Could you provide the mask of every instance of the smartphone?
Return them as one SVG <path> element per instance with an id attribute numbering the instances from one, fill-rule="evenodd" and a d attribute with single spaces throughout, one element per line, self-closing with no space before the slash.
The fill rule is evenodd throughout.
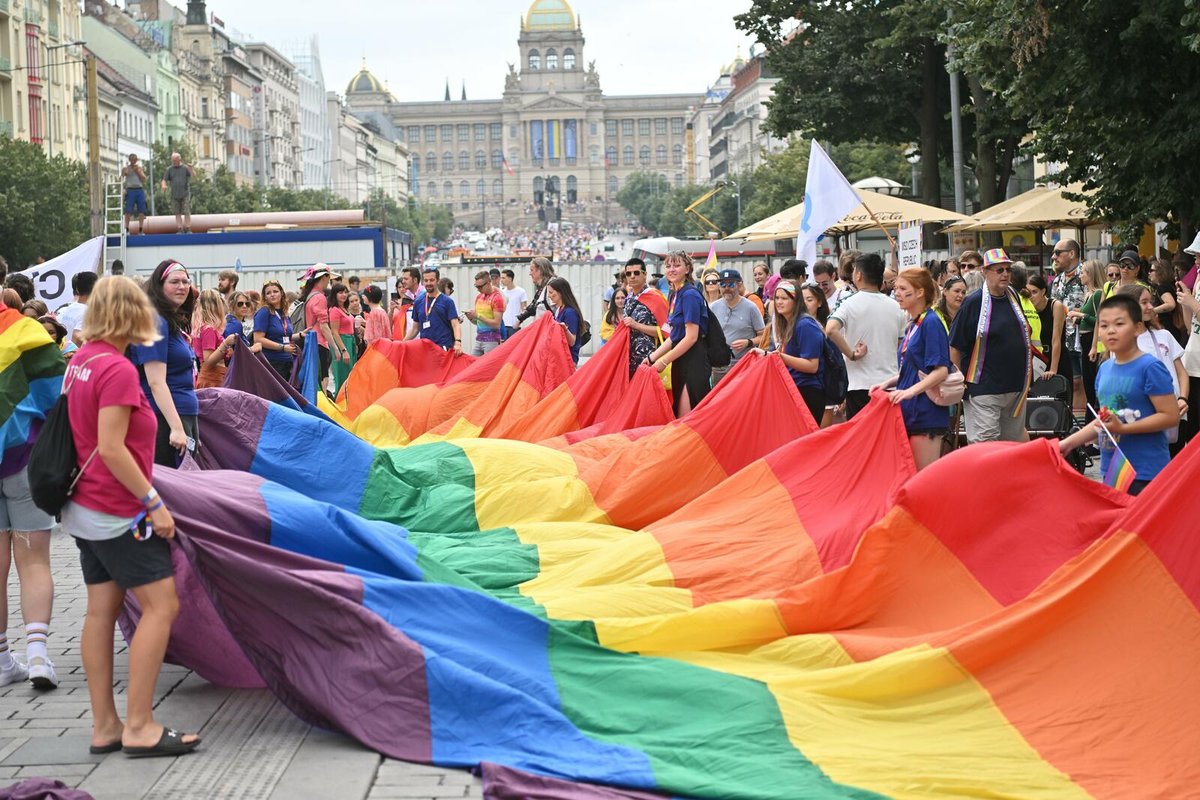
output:
<path id="1" fill-rule="evenodd" d="M 399 293 L 395 292 L 392 292 L 390 296 L 391 301 L 394 302 L 399 301 L 400 297 Z"/>

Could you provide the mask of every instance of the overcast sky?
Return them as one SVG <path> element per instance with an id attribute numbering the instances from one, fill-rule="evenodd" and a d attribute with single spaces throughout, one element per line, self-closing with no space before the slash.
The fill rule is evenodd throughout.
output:
<path id="1" fill-rule="evenodd" d="M 207 9 L 243 35 L 266 42 L 287 53 L 289 45 L 317 34 L 326 88 L 343 92 L 362 62 L 402 100 L 441 100 L 448 77 L 455 100 L 465 79 L 469 99 L 500 98 L 508 63 L 518 61 L 517 41 L 520 19 L 530 5 L 524 0 L 401 0 L 354 0 L 339 3 L 311 0 L 208 0 Z M 717 79 L 721 66 L 732 61 L 739 45 L 745 57 L 753 41 L 736 29 L 732 17 L 748 8 L 751 0 L 706 0 L 693 4 L 660 0 L 576 0 L 570 4 L 580 17 L 585 41 L 583 64 L 595 59 L 604 92 L 610 95 L 667 92 L 702 92 Z"/>

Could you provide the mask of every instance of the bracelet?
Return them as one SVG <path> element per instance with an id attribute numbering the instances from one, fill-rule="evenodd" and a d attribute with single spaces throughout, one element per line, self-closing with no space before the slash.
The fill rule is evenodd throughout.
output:
<path id="1" fill-rule="evenodd" d="M 140 499 L 143 506 L 147 506 L 159 499 L 159 495 L 154 487 L 152 485 L 147 494 Z"/>
<path id="2" fill-rule="evenodd" d="M 457 343 L 461 343 L 461 339 L 455 339 L 453 340 Z"/>
<path id="3" fill-rule="evenodd" d="M 151 513 L 163 507 L 164 503 L 160 498 L 155 504 L 146 508 L 147 513 Z"/>

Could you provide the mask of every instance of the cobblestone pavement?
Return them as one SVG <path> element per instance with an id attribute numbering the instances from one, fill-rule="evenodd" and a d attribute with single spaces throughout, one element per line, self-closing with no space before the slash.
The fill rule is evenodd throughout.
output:
<path id="1" fill-rule="evenodd" d="M 468 772 L 406 763 L 383 758 L 344 736 L 303 724 L 264 690 L 222 690 L 179 666 L 165 665 L 156 688 L 156 718 L 174 727 L 201 733 L 205 741 L 196 753 L 175 759 L 129 759 L 119 753 L 100 757 L 87 754 L 92 720 L 78 646 L 87 602 L 73 539 L 57 531 L 52 534 L 52 570 L 56 586 L 55 609 L 48 646 L 60 680 L 58 689 L 39 693 L 28 683 L 0 687 L 0 788 L 28 777 L 48 777 L 87 791 L 99 800 L 137 798 L 275 798 L 369 798 L 481 798 L 481 782 Z M 15 568 L 9 578 L 9 638 L 15 652 L 24 655 L 24 640 Z M 113 675 L 120 709 L 127 679 L 126 646 L 118 631 Z"/>

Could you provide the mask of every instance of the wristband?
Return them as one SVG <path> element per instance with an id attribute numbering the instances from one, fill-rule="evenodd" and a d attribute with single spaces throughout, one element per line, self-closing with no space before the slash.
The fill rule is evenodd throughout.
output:
<path id="1" fill-rule="evenodd" d="M 160 499 L 158 493 L 152 485 L 147 494 L 140 499 L 143 506 L 148 506 Z"/>
<path id="2" fill-rule="evenodd" d="M 461 343 L 461 339 L 455 339 L 453 340 L 457 343 Z"/>
<path id="3" fill-rule="evenodd" d="M 147 513 L 151 513 L 163 507 L 164 503 L 160 498 L 155 504 L 146 508 Z"/>

